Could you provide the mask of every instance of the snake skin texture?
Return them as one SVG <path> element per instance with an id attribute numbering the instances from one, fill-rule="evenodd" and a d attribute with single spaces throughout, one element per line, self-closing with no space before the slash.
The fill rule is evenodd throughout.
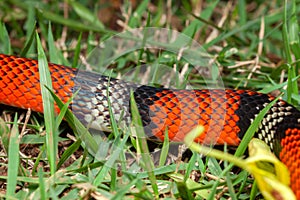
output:
<path id="1" fill-rule="evenodd" d="M 132 89 L 139 110 L 147 137 L 151 140 L 163 141 L 165 130 L 168 129 L 169 138 L 173 141 L 182 141 L 186 134 L 199 124 L 204 126 L 206 132 L 198 137 L 195 141 L 207 144 L 219 144 L 238 145 L 256 115 L 269 103 L 275 98 L 271 96 L 247 90 L 179 90 L 160 88 L 134 84 L 88 72 L 79 72 L 75 69 L 53 64 L 49 64 L 53 85 L 54 92 L 65 102 L 71 97 L 74 92 L 80 89 L 78 94 L 74 99 L 70 107 L 82 123 L 96 130 L 110 131 L 110 118 L 108 106 L 108 97 L 115 117 L 120 124 L 129 125 L 131 118 L 129 100 Z M 291 176 L 291 188 L 300 200 L 300 112 L 294 107 L 280 99 L 269 111 L 263 119 L 256 136 L 265 141 L 280 159 L 289 169 Z M 35 60 L 0 54 L 0 103 L 25 109 L 30 108 L 37 112 L 43 112 L 37 61 Z M 59 113 L 58 106 L 56 109 Z"/>

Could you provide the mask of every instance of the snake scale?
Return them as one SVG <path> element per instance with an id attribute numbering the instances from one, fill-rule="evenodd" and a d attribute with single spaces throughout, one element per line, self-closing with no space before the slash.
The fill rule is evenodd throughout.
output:
<path id="1" fill-rule="evenodd" d="M 98 130 L 109 131 L 110 121 L 108 105 L 108 98 L 110 98 L 113 112 L 117 120 L 122 120 L 125 124 L 130 122 L 130 108 L 129 104 L 130 90 L 134 90 L 134 97 L 141 116 L 145 131 L 148 137 L 155 140 L 163 140 L 166 127 L 171 141 L 182 141 L 185 135 L 194 127 L 199 124 L 204 126 L 206 132 L 198 137 L 195 141 L 207 144 L 219 144 L 238 145 L 246 131 L 255 117 L 274 97 L 269 95 L 247 90 L 222 90 L 218 89 L 212 90 L 178 90 L 152 87 L 130 83 L 89 72 L 81 72 L 80 76 L 77 75 L 78 70 L 55 64 L 49 64 L 54 90 L 64 103 L 72 96 L 73 92 L 80 89 L 71 106 L 73 112 L 85 126 L 90 123 L 91 127 Z M 257 133 L 257 137 L 265 141 L 280 159 L 289 169 L 291 176 L 291 188 L 300 200 L 300 111 L 284 101 L 278 100 L 264 117 Z M 42 99 L 39 81 L 38 64 L 36 60 L 0 54 L 0 103 L 25 109 L 29 108 L 37 112 L 43 112 Z"/>

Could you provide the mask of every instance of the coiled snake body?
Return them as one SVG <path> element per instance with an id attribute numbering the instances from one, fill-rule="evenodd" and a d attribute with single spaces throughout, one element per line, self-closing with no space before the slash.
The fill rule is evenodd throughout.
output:
<path id="1" fill-rule="evenodd" d="M 80 88 L 79 92 L 73 101 L 71 108 L 75 115 L 85 124 L 90 124 L 92 128 L 100 130 L 109 131 L 110 121 L 107 97 L 109 96 L 114 114 L 117 120 L 121 120 L 125 123 L 130 122 L 129 96 L 130 90 L 134 90 L 134 95 L 143 123 L 145 131 L 150 139 L 163 140 L 166 127 L 171 141 L 182 141 L 185 135 L 194 127 L 199 124 L 204 125 L 205 133 L 198 137 L 196 141 L 209 144 L 219 144 L 238 145 L 245 132 L 257 114 L 269 103 L 275 98 L 271 96 L 247 90 L 173 90 L 133 84 L 88 72 L 81 72 L 80 76 L 76 76 L 77 70 L 54 64 L 49 64 L 54 92 L 65 102 L 72 96 L 73 92 Z M 257 137 L 265 141 L 289 169 L 291 176 L 291 188 L 300 200 L 300 112 L 294 107 L 279 99 L 265 116 L 257 133 Z M 0 54 L 0 103 L 21 108 L 29 108 L 38 112 L 43 112 L 42 100 L 40 88 L 37 61 L 29 59 L 10 56 Z"/>

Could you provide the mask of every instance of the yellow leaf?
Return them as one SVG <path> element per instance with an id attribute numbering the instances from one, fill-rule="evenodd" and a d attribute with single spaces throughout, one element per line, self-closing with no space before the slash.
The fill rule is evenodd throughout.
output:
<path id="1" fill-rule="evenodd" d="M 292 191 L 288 186 L 290 181 L 290 177 L 289 172 L 286 166 L 278 160 L 274 154 L 270 150 L 268 146 L 262 141 L 258 139 L 252 139 L 249 145 L 249 158 L 246 159 L 247 166 L 247 170 L 254 176 L 260 190 L 266 199 L 287 199 L 285 200 L 297 199 Z"/>

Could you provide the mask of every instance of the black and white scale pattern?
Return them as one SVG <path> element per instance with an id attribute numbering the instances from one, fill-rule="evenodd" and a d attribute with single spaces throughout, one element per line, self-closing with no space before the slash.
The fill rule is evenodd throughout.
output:
<path id="1" fill-rule="evenodd" d="M 79 92 L 74 99 L 72 106 L 72 111 L 81 122 L 89 128 L 98 130 L 107 131 L 107 132 L 111 131 L 110 126 L 111 126 L 110 122 L 109 103 L 110 102 L 113 114 L 117 122 L 121 125 L 128 125 L 131 119 L 130 114 L 129 107 L 130 91 L 135 89 L 138 85 L 111 78 L 105 77 L 107 76 L 96 75 L 93 73 L 85 72 L 81 72 L 81 74 L 78 74 L 75 80 L 75 87 L 73 88 L 73 92 L 77 91 L 79 88 Z"/>
<path id="2" fill-rule="evenodd" d="M 281 139 L 285 137 L 285 132 L 287 128 L 300 128 L 300 112 L 296 108 L 281 100 L 278 100 L 271 108 L 264 117 L 260 123 L 259 128 L 256 132 L 256 137 L 262 140 L 270 146 L 271 150 L 277 154 L 277 153 L 281 151 L 281 145 L 280 143 Z M 252 95 L 246 93 L 239 96 L 241 97 L 240 108 L 235 112 L 240 116 L 240 120 L 237 124 L 241 129 L 239 136 L 241 138 L 243 137 L 248 128 L 257 116 L 261 110 L 267 106 L 273 99 L 268 95 L 259 93 Z"/>

